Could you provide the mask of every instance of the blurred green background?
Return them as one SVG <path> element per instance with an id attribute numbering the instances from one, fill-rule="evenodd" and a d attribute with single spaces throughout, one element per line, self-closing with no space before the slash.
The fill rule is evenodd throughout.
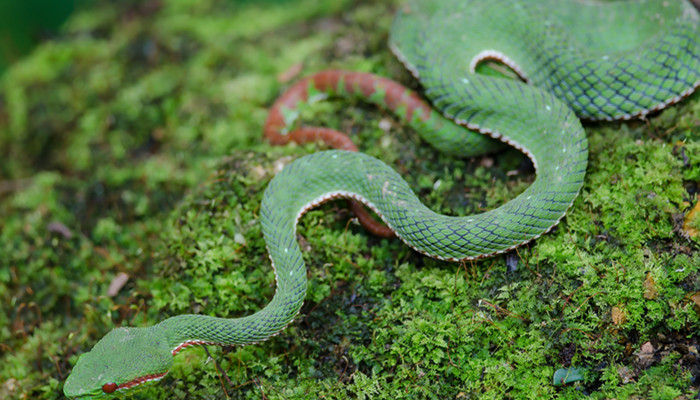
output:
<path id="1" fill-rule="evenodd" d="M 41 41 L 52 37 L 58 30 L 62 24 L 77 7 L 86 5 L 91 0 L 2 0 L 0 4 L 0 74 L 4 73 L 8 66 L 30 52 L 33 47 Z"/>
<path id="2" fill-rule="evenodd" d="M 0 76 L 4 73 L 8 66 L 20 59 L 31 51 L 37 44 L 54 36 L 72 12 L 78 8 L 92 5 L 100 0 L 0 0 Z M 269 3 L 281 3 L 288 0 L 257 0 Z M 229 0 L 235 3 L 250 3 L 256 0 Z M 122 2 L 140 3 L 140 0 L 126 0 Z"/>

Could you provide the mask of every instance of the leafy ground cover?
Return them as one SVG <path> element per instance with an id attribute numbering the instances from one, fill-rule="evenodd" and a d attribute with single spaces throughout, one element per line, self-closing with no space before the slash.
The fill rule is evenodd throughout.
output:
<path id="1" fill-rule="evenodd" d="M 76 359 L 115 325 L 150 325 L 172 315 L 189 312 L 232 317 L 247 315 L 264 306 L 274 292 L 274 281 L 256 220 L 266 182 L 287 162 L 318 149 L 314 145 L 273 148 L 260 138 L 267 109 L 278 94 L 299 76 L 330 67 L 375 72 L 418 87 L 385 47 L 394 1 L 271 1 L 236 3 L 212 0 L 108 2 L 73 15 L 59 36 L 7 71 L 0 87 L 0 399 L 62 399 L 62 385 Z M 687 238 L 688 227 L 699 227 L 700 217 L 686 217 L 697 202 L 700 182 L 700 104 L 697 95 L 647 121 L 587 125 L 591 159 L 584 189 L 561 225 L 535 243 L 503 257 L 462 264 L 443 263 L 418 255 L 396 240 L 374 238 L 353 222 L 342 200 L 311 211 L 300 221 L 299 236 L 309 270 L 309 295 L 298 319 L 283 333 L 262 344 L 232 349 L 209 348 L 222 373 L 200 348 L 179 354 L 173 371 L 161 383 L 135 395 L 143 399 L 318 399 L 618 398 L 687 399 L 697 394 L 700 295 L 698 238 Z M 388 114 L 348 99 L 305 107 L 302 120 L 351 132 L 361 148 L 395 166 L 432 209 L 457 216 L 495 207 L 520 193 L 534 179 L 531 164 L 515 150 L 467 161 L 438 154 Z M 584 380 L 564 386 L 552 384 L 555 371 L 563 368 L 582 368 Z"/>

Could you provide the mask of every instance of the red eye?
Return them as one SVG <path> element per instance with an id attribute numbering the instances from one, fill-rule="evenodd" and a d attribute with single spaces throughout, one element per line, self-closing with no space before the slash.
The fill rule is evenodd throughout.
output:
<path id="1" fill-rule="evenodd" d="M 111 393 L 115 392 L 117 388 L 117 384 L 112 382 L 111 382 L 103 385 L 102 389 L 104 393 Z"/>

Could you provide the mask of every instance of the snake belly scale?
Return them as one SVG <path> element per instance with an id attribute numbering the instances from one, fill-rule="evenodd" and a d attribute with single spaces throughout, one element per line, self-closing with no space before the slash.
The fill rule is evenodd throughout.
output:
<path id="1" fill-rule="evenodd" d="M 582 187 L 587 163 L 587 140 L 579 118 L 605 120 L 639 118 L 688 96 L 700 83 L 700 53 L 698 13 L 687 0 L 651 1 L 539 0 L 535 1 L 467 0 L 430 1 L 410 1 L 399 9 L 390 36 L 390 48 L 422 84 L 425 94 L 440 113 L 414 114 L 411 122 L 427 127 L 445 116 L 462 127 L 432 139 L 458 155 L 479 132 L 515 146 L 532 158 L 538 174 L 534 183 L 516 198 L 497 209 L 466 217 L 450 217 L 434 213 L 418 200 L 408 185 L 394 170 L 373 157 L 351 151 L 331 150 L 305 156 L 289 164 L 268 184 L 261 207 L 260 221 L 277 280 L 277 291 L 269 304 L 251 316 L 231 319 L 200 315 L 176 315 L 148 328 L 115 328 L 79 359 L 63 388 L 70 398 L 110 398 L 164 378 L 171 367 L 173 356 L 187 347 L 204 344 L 237 345 L 256 343 L 278 333 L 294 319 L 306 295 L 306 269 L 296 237 L 296 222 L 307 209 L 334 197 L 350 197 L 371 207 L 401 240 L 422 253 L 443 260 L 477 259 L 501 253 L 534 239 L 550 230 L 565 214 Z M 473 73 L 477 64 L 484 59 L 497 59 L 510 66 L 525 82 Z M 386 100 L 379 89 L 371 95 L 375 104 Z"/>

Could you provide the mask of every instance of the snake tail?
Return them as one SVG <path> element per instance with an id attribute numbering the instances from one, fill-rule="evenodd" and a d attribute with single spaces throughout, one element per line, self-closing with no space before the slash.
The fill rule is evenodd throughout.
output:
<path id="1" fill-rule="evenodd" d="M 299 116 L 297 109 L 300 103 L 311 103 L 333 97 L 354 97 L 392 112 L 410 127 L 414 129 L 429 143 L 442 152 L 466 157 L 483 154 L 502 148 L 499 142 L 458 125 L 429 106 L 416 92 L 393 80 L 372 74 L 352 71 L 334 70 L 325 70 L 304 78 L 293 85 L 278 98 L 271 108 L 264 126 L 264 135 L 272 144 L 283 145 L 291 141 L 302 143 L 313 141 L 321 141 L 334 148 L 339 149 L 357 151 L 357 148 L 345 134 L 325 127 L 304 127 L 292 129 Z"/>
<path id="2" fill-rule="evenodd" d="M 298 143 L 319 142 L 336 149 L 358 151 L 357 147 L 346 134 L 331 128 L 305 126 L 293 128 L 298 117 L 297 107 L 303 103 L 311 103 L 331 97 L 353 97 L 374 105 L 393 113 L 402 121 L 415 130 L 427 141 L 440 151 L 454 154 L 457 148 L 459 155 L 466 157 L 484 154 L 502 148 L 501 143 L 481 134 L 467 130 L 444 117 L 429 106 L 416 92 L 393 80 L 369 73 L 339 70 L 325 70 L 301 79 L 280 95 L 271 108 L 263 129 L 265 137 L 273 144 L 283 145 L 291 141 Z M 385 225 L 374 219 L 366 209 L 357 201 L 351 200 L 349 204 L 351 210 L 358 220 L 369 232 L 380 237 L 394 237 L 395 233 Z"/>

